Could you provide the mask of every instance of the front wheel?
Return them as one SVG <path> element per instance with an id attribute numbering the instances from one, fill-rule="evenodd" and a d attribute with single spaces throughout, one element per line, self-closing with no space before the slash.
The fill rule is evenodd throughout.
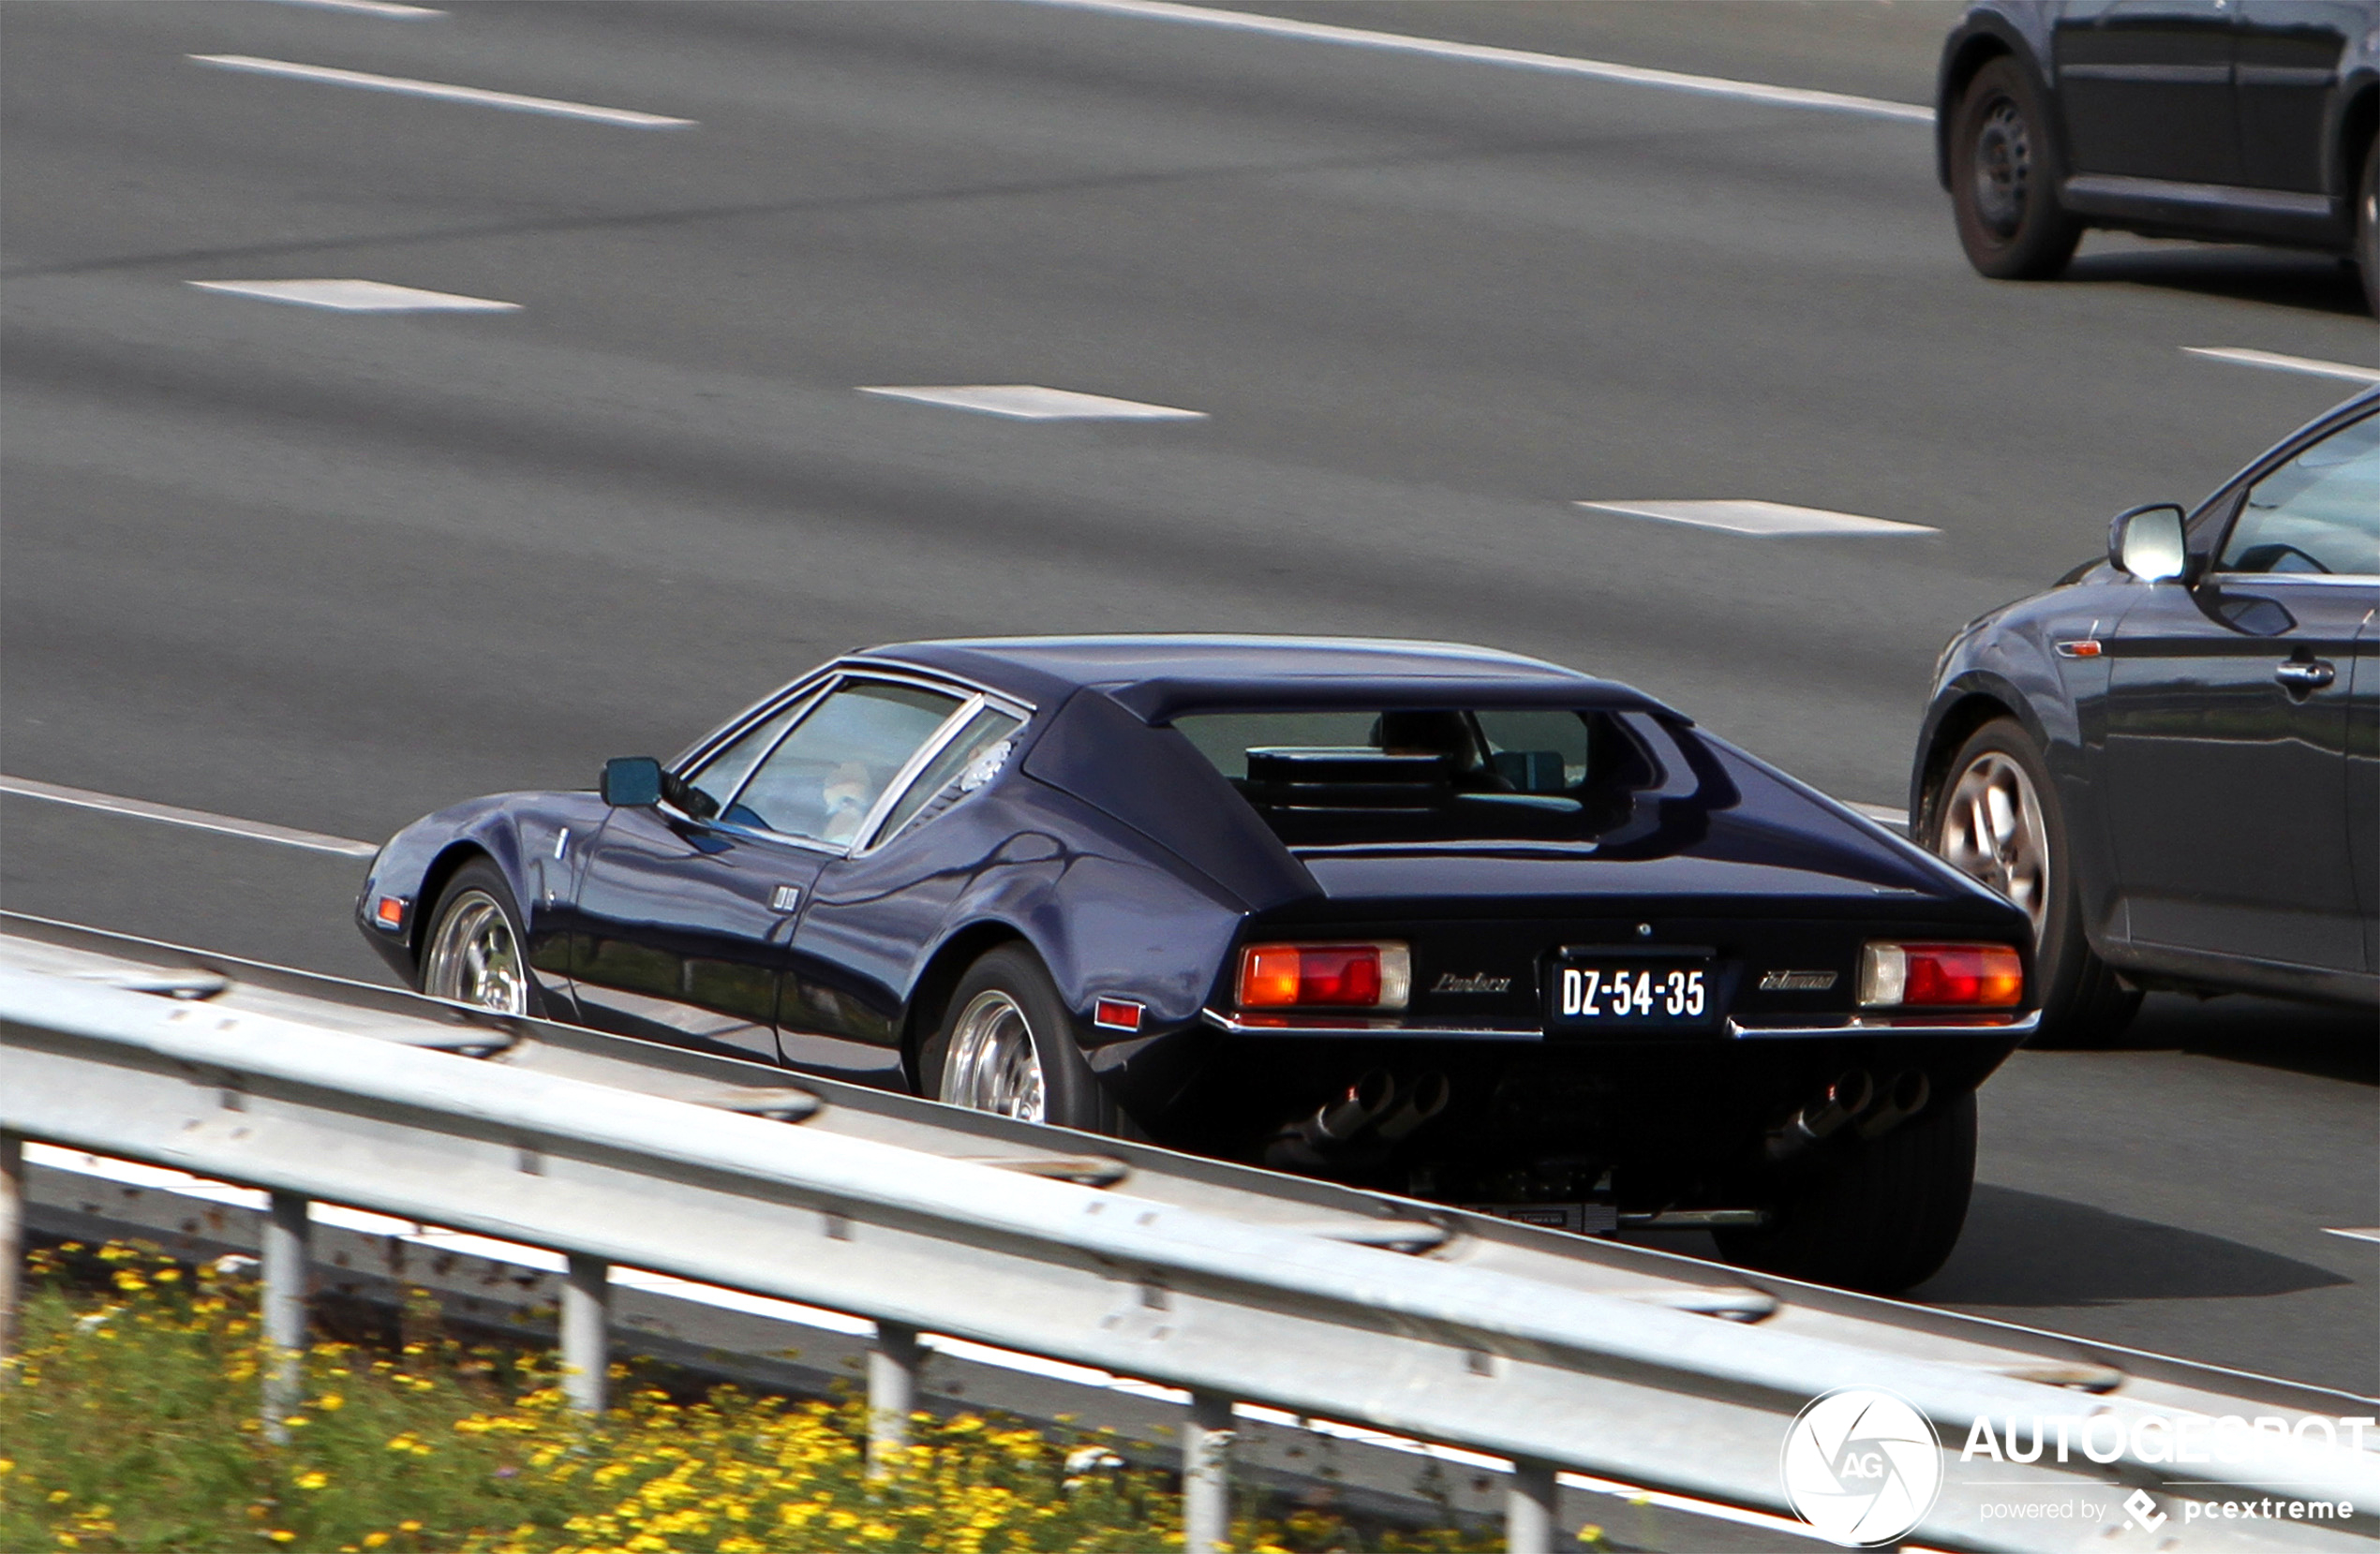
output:
<path id="1" fill-rule="evenodd" d="M 1971 1195 L 1977 1135 L 1975 1098 L 1971 1090 L 1924 1112 L 1874 1140 L 1852 1139 L 1849 1152 L 1822 1162 L 1773 1202 L 1768 1226 L 1716 1232 L 1720 1252 L 1732 1263 L 1803 1280 L 1878 1294 L 1897 1294 L 1926 1280 L 1941 1268 L 1957 1241 Z"/>
<path id="2" fill-rule="evenodd" d="M 2035 940 L 2034 989 L 2042 1014 L 2035 1044 L 2094 1045 L 2111 1041 L 2130 1023 L 2142 999 L 2137 991 L 2126 988 L 2089 943 L 2072 861 L 2075 850 L 2043 756 L 2022 726 L 2003 717 L 1978 729 L 1953 757 L 1945 783 L 1930 807 L 1923 841 L 1947 862 L 2022 907 L 2031 923 Z"/>
<path id="3" fill-rule="evenodd" d="M 919 1076 L 931 1098 L 979 1111 L 1098 1132 L 1115 1132 L 1117 1120 L 1114 1106 L 1089 1070 L 1075 1038 L 1073 1018 L 1039 959 L 1024 945 L 1008 944 L 989 952 L 970 968 L 952 993 L 939 1029 L 919 1052 Z"/>
<path id="4" fill-rule="evenodd" d="M 2080 240 L 2081 225 L 2059 204 L 2056 184 L 2058 164 L 2045 108 L 2032 83 L 2014 59 L 1993 59 L 1976 73 L 1956 109 L 1950 152 L 1951 189 L 1958 238 L 1973 268 L 1989 278 L 2046 280 L 2062 272 Z"/>
<path id="5" fill-rule="evenodd" d="M 440 895 L 420 965 L 418 986 L 426 995 L 509 1015 L 524 1016 L 538 1014 L 536 992 L 529 977 L 522 917 L 508 884 L 494 865 L 481 859 L 459 868 Z"/>

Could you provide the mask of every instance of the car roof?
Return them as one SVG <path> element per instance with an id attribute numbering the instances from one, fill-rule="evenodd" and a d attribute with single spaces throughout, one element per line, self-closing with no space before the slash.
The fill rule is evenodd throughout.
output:
<path id="1" fill-rule="evenodd" d="M 1348 705 L 1522 706 L 1599 706 L 1679 715 L 1628 687 L 1525 655 L 1465 644 L 1354 637 L 1149 633 L 1138 634 L 959 639 L 888 644 L 855 657 L 941 672 L 1046 705 L 1094 686 L 1152 724 L 1194 711 Z"/>

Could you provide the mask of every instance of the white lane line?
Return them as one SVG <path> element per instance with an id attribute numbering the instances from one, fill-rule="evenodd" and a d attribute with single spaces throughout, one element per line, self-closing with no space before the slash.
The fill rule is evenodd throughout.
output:
<path id="1" fill-rule="evenodd" d="M 1909 836 L 1910 818 L 1908 811 L 1897 807 L 1853 801 L 1843 801 L 1847 807 L 1905 836 Z"/>
<path id="2" fill-rule="evenodd" d="M 646 128 L 692 126 L 693 120 L 620 109 L 364 72 L 232 54 L 191 54 L 192 61 L 220 68 L 543 114 Z"/>
<path id="3" fill-rule="evenodd" d="M 377 844 L 236 818 L 1 775 L 0 793 L 249 838 L 304 850 L 347 857 L 368 858 L 378 854 Z"/>
<path id="4" fill-rule="evenodd" d="M 522 304 L 358 279 L 191 281 L 187 284 L 199 289 L 281 303 L 351 312 L 507 312 L 519 310 Z"/>
<path id="5" fill-rule="evenodd" d="M 1941 531 L 1926 525 L 1752 499 L 1681 500 L 1577 501 L 1574 505 L 1590 511 L 1685 525 L 1757 537 L 1930 535 Z"/>
<path id="6" fill-rule="evenodd" d="M 2326 1227 L 2326 1233 L 2350 1238 L 2380 1243 L 2380 1228 L 2335 1228 Z"/>
<path id="7" fill-rule="evenodd" d="M 2183 347 L 2183 352 L 2203 358 L 2269 370 L 2285 371 L 2365 383 L 2380 383 L 2380 367 L 2369 367 L 2242 348 L 2206 348 Z"/>
<path id="8" fill-rule="evenodd" d="M 334 10 L 394 20 L 419 20 L 441 17 L 448 14 L 442 10 L 427 7 L 398 3 L 394 0 L 275 0 L 279 4 Z"/>
<path id="9" fill-rule="evenodd" d="M 1034 0 L 1040 4 L 1153 20 L 1197 24 L 1320 42 L 1418 54 L 1674 90 L 1772 105 L 1826 111 L 1931 125 L 1936 115 L 1930 107 L 1822 91 L 1636 67 L 1619 63 L 1465 43 L 1206 7 L 1166 0 Z"/>
<path id="10" fill-rule="evenodd" d="M 964 385 L 960 386 L 862 386 L 856 392 L 1016 419 L 1038 421 L 1077 420 L 1176 421 L 1208 419 L 1204 412 L 1032 385 Z"/>

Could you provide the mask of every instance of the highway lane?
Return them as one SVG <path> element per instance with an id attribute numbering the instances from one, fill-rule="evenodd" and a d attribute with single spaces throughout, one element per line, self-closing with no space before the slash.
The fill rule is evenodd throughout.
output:
<path id="1" fill-rule="evenodd" d="M 2197 492 L 2347 385 L 2188 358 L 2185 346 L 2236 346 L 2352 363 L 2380 356 L 2336 269 L 2303 259 L 2093 239 L 2073 285 L 1989 287 L 1959 260 L 1919 126 L 1028 6 L 469 7 L 408 23 L 259 3 L 67 7 L 20 1 L 1 15 L 0 342 L 0 765 L 13 774 L 370 838 L 448 799 L 501 787 L 584 783 L 604 755 L 669 750 L 784 674 L 848 644 L 921 634 L 1155 626 L 1440 634 L 1519 647 L 1634 680 L 1844 797 L 1897 803 L 1926 663 L 1951 629 L 2092 552 L 2116 507 Z M 2293 1375 L 2380 1377 L 2376 1256 L 2322 1225 L 2380 1221 L 2362 1069 L 2241 1085 L 2243 1040 L 2220 1054 L 2028 1055 L 1987 1093 L 1987 1182 L 2319 1268 L 2152 1294 L 2061 1274 L 2100 1223 L 1985 1194 L 1974 1248 L 2032 1248 L 1942 1296 L 2219 1359 L 2253 1349 Z M 348 866 L 6 799 L 0 888 L 7 904 L 354 973 L 372 969 L 344 924 Z M 1688 8 L 1408 6 L 1309 8 L 1323 20 L 1922 102 L 1927 67 L 1919 22 L 1836 8 L 1807 28 L 1712 26 Z M 1764 541 L 1583 512 L 1580 498 L 1759 497 L 1933 525 L 1940 538 Z M 544 117 L 209 69 L 193 52 L 282 59 L 693 118 L 663 131 Z M 1021 423 L 855 394 L 859 385 L 1030 382 L 1206 411 L 1194 423 Z M 348 316 L 199 291 L 187 281 L 350 276 L 520 303 L 503 315 Z M 2328 1174 L 2255 1151 L 2313 1117 Z M 2353 1048 L 2355 1029 L 2268 1010 L 2291 1039 Z M 2194 1028 L 2177 1003 L 2144 1036 L 2179 1048 Z M 2203 1118 L 2205 1148 L 2178 1148 L 2174 1116 Z"/>

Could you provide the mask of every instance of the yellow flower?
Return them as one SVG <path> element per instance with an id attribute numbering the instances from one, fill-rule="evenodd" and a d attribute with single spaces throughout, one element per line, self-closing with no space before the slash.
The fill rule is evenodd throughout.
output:
<path id="1" fill-rule="evenodd" d="M 307 1490 L 320 1490 L 330 1482 L 327 1473 L 319 1470 L 312 1470 L 297 1475 L 294 1481 L 297 1487 Z"/>
<path id="2" fill-rule="evenodd" d="M 66 1502 L 71 1498 L 69 1492 L 65 1490 L 51 1491 L 47 1497 L 48 1502 L 53 1504 Z"/>
<path id="3" fill-rule="evenodd" d="M 417 1520 L 408 1519 L 399 1524 L 399 1531 L 409 1532 L 420 1532 L 423 1524 Z"/>
<path id="4" fill-rule="evenodd" d="M 389 1534 L 382 1532 L 375 1532 L 365 1535 L 362 1541 L 362 1547 L 366 1549 L 377 1549 L 389 1542 Z"/>
<path id="5" fill-rule="evenodd" d="M 276 1529 L 271 1532 L 268 1535 L 271 1541 L 286 1544 L 294 1541 L 296 1535 L 292 1531 Z"/>
<path id="6" fill-rule="evenodd" d="M 344 1398 L 338 1394 L 334 1393 L 323 1395 L 316 1400 L 315 1406 L 323 1412 L 335 1412 L 344 1405 Z"/>

